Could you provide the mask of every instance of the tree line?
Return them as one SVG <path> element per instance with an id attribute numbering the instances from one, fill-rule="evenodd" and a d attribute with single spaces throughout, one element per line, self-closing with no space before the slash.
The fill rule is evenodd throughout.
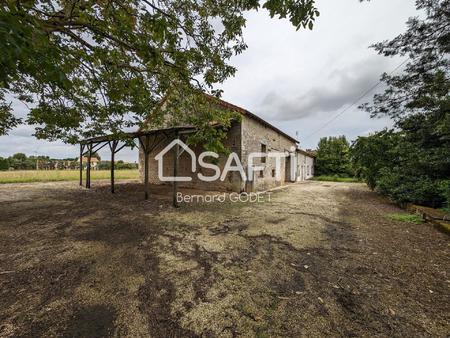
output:
<path id="1" fill-rule="evenodd" d="M 67 167 L 71 162 L 76 162 L 77 159 L 70 158 L 55 160 L 57 159 L 52 159 L 48 156 L 28 156 L 23 153 L 17 153 L 13 155 L 6 158 L 0 157 L 0 170 L 25 170 L 48 169 L 55 169 L 56 163 L 59 162 L 64 162 Z M 75 163 L 73 168 L 75 170 Z"/>
<path id="2" fill-rule="evenodd" d="M 28 156 L 23 153 L 17 153 L 6 158 L 0 157 L 0 170 L 52 170 L 61 169 L 70 170 L 79 169 L 79 161 L 78 157 L 74 158 L 56 159 L 51 158 L 48 156 Z M 137 169 L 138 167 L 137 163 L 129 163 L 122 160 L 117 160 L 114 165 L 115 169 L 121 170 L 132 169 Z M 111 167 L 111 161 L 102 161 L 100 157 L 96 152 L 91 156 L 98 159 L 97 169 L 102 170 L 109 170 Z"/>
<path id="3" fill-rule="evenodd" d="M 350 144 L 344 136 L 322 138 L 319 142 L 314 173 L 319 176 L 332 176 L 340 178 L 354 177 L 366 182 L 369 187 L 399 203 L 413 203 L 435 207 L 448 206 L 450 201 L 450 145 L 440 143 L 436 146 L 429 137 L 425 138 L 427 142 L 422 139 L 417 140 L 417 135 L 412 135 L 403 130 L 399 131 L 385 129 L 368 136 L 360 136 Z"/>

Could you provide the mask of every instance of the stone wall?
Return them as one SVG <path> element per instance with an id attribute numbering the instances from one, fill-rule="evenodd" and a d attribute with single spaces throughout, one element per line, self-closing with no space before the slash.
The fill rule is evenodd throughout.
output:
<path id="1" fill-rule="evenodd" d="M 275 179 L 276 159 L 268 157 L 264 160 L 257 158 L 253 161 L 255 166 L 264 166 L 263 170 L 254 173 L 253 181 L 244 182 L 238 172 L 229 172 L 224 181 L 218 180 L 211 182 L 204 182 L 198 179 L 199 172 L 206 176 L 212 176 L 215 172 L 211 169 L 206 169 L 198 166 L 195 173 L 191 173 L 191 158 L 187 152 L 183 152 L 179 159 L 179 165 L 178 176 L 185 176 L 193 178 L 191 182 L 179 182 L 179 187 L 191 187 L 197 189 L 242 192 L 261 191 L 286 184 L 290 179 L 290 158 L 281 158 L 281 181 Z M 233 124 L 224 143 L 226 147 L 237 154 L 240 159 L 246 174 L 248 169 L 248 157 L 249 153 L 274 152 L 289 153 L 296 147 L 296 143 L 282 134 L 254 119 L 247 116 L 242 116 L 242 120 Z M 161 182 L 158 177 L 158 163 L 154 157 L 171 142 L 174 138 L 166 139 L 161 134 L 155 142 L 162 140 L 159 145 L 149 155 L 149 182 L 155 184 L 170 183 Z M 173 149 L 164 156 L 164 162 L 163 172 L 164 176 L 173 176 Z M 144 153 L 140 149 L 139 156 L 139 166 L 141 173 L 141 179 L 143 180 L 143 169 Z M 228 156 L 220 156 L 217 164 L 222 172 Z M 204 151 L 202 146 L 191 147 L 197 157 Z M 306 176 L 306 165 L 305 167 L 305 178 Z M 181 140 L 185 142 L 185 138 Z"/>
<path id="2" fill-rule="evenodd" d="M 292 147 L 296 148 L 296 143 L 273 129 L 249 117 L 243 116 L 242 121 L 242 163 L 247 173 L 248 161 L 248 155 L 253 152 L 290 152 Z M 246 191 L 261 191 L 285 184 L 289 179 L 288 173 L 289 169 L 285 164 L 290 161 L 285 158 L 281 159 L 281 181 L 275 181 L 275 168 L 276 158 L 266 158 L 265 164 L 259 159 L 255 159 L 254 164 L 263 166 L 264 170 L 255 173 L 253 182 L 248 181 L 245 187 Z"/>

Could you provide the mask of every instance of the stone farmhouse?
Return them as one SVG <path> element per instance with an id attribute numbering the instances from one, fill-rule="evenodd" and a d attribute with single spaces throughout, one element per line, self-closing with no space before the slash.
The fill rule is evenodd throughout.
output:
<path id="1" fill-rule="evenodd" d="M 239 172 L 229 172 L 223 181 L 217 180 L 210 182 L 204 182 L 197 177 L 199 173 L 205 176 L 214 176 L 214 170 L 198 166 L 193 169 L 192 158 L 188 151 L 183 151 L 178 158 L 177 176 L 191 178 L 191 182 L 179 182 L 178 186 L 214 191 L 247 192 L 262 191 L 296 181 L 301 181 L 311 178 L 314 174 L 314 155 L 298 148 L 298 141 L 281 130 L 249 111 L 222 100 L 211 97 L 214 103 L 225 109 L 241 113 L 241 120 L 233 122 L 223 143 L 230 151 L 236 153 L 240 160 L 246 173 L 248 166 L 248 154 L 253 153 L 281 152 L 291 155 L 281 159 L 281 180 L 275 180 L 276 159 L 271 157 L 255 158 L 253 165 L 263 167 L 263 169 L 255 173 L 252 180 L 243 180 Z M 156 146 L 148 153 L 148 178 L 150 184 L 163 184 L 158 177 L 158 160 L 157 155 L 174 140 L 164 136 L 164 132 L 157 131 L 152 141 Z M 165 176 L 173 176 L 175 161 L 171 151 L 163 156 L 162 170 Z M 142 180 L 145 176 L 144 169 L 144 153 L 142 144 L 139 153 L 139 166 Z M 216 164 L 222 172 L 228 157 L 221 155 Z M 202 146 L 191 147 L 197 158 L 204 150 Z M 184 142 L 188 134 L 180 134 L 180 139 Z"/>
<path id="2" fill-rule="evenodd" d="M 100 161 L 95 157 L 91 157 L 90 159 L 90 163 L 91 169 L 96 170 L 98 169 L 98 166 Z M 81 161 L 84 163 L 84 168 L 86 168 L 88 161 L 89 163 L 89 158 L 87 156 L 83 156 Z M 77 162 L 80 162 L 80 160 L 79 158 Z"/>

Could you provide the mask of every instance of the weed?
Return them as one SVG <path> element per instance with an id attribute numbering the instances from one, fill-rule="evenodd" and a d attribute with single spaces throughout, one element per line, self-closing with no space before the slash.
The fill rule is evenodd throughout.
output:
<path id="1" fill-rule="evenodd" d="M 386 215 L 388 216 L 386 217 L 392 220 L 404 222 L 419 224 L 423 222 L 423 221 L 420 216 L 413 214 L 407 214 L 396 213 L 392 214 Z"/>
<path id="2" fill-rule="evenodd" d="M 312 179 L 316 181 L 324 181 L 339 182 L 354 183 L 358 183 L 362 182 L 357 178 L 353 177 L 348 177 L 330 176 L 326 176 L 325 175 L 321 176 L 313 177 Z"/>

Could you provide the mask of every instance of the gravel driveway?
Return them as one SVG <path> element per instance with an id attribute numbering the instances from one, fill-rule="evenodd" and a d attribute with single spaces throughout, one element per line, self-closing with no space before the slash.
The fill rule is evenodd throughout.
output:
<path id="1" fill-rule="evenodd" d="M 335 336 L 438 336 L 445 337 L 450 331 L 450 256 L 449 237 L 426 225 L 393 221 L 386 215 L 403 212 L 361 184 L 309 182 L 294 185 L 271 195 L 271 200 L 260 203 L 222 203 L 186 204 L 176 210 L 170 206 L 170 199 L 153 198 L 149 201 L 142 201 L 142 187 L 137 183 L 121 182 L 114 197 L 103 183 L 96 183 L 91 191 L 82 190 L 74 183 L 0 185 L 0 337 L 72 336 L 81 337 L 179 337 L 202 336 L 210 337 Z"/>

